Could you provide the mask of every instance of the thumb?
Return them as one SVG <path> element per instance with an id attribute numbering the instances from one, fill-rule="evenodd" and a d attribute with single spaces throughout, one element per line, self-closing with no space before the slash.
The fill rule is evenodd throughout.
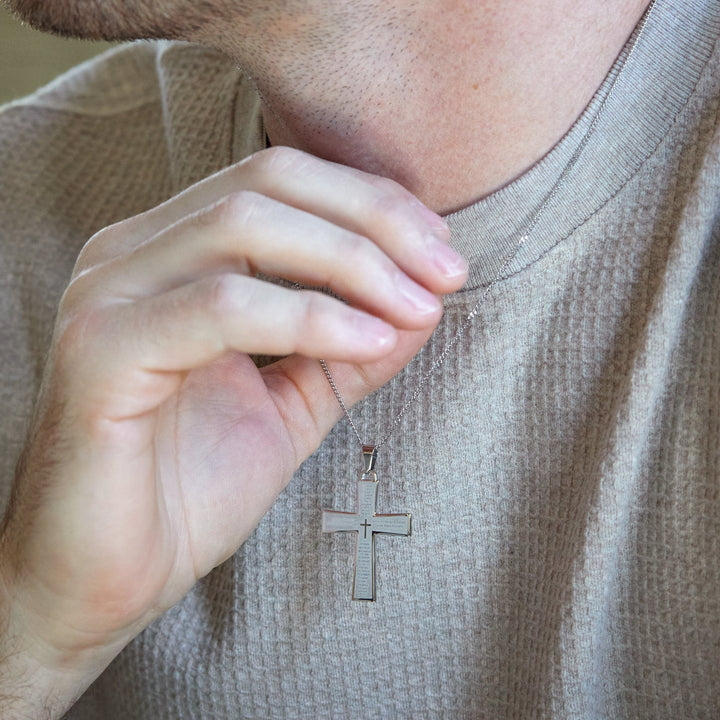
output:
<path id="1" fill-rule="evenodd" d="M 343 411 L 318 360 L 296 355 L 279 361 L 262 369 L 269 392 L 272 396 L 289 432 L 295 451 L 297 467 L 314 452 L 332 428 L 343 415 Z M 391 352 L 379 360 L 370 363 L 358 364 L 343 362 L 328 363 L 335 384 L 345 404 L 348 408 L 390 380 L 405 367 L 430 337 L 436 325 L 421 330 L 399 331 L 397 344 Z"/>

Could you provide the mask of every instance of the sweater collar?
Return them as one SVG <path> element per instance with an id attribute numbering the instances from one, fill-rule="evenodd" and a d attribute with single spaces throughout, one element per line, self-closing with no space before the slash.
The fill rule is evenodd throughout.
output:
<path id="1" fill-rule="evenodd" d="M 484 286 L 496 278 L 531 220 L 555 186 L 563 171 L 596 118 L 597 124 L 575 164 L 543 213 L 528 240 L 503 273 L 506 278 L 520 272 L 571 235 L 617 195 L 656 151 L 688 105 L 713 53 L 720 28 L 720 5 L 709 0 L 695 0 L 681 3 L 659 0 L 648 17 L 645 28 L 631 53 L 640 23 L 587 107 L 563 138 L 536 164 L 516 180 L 476 203 L 448 216 L 454 246 L 470 261 L 471 270 L 466 290 Z M 604 101 L 606 106 L 597 116 Z"/>

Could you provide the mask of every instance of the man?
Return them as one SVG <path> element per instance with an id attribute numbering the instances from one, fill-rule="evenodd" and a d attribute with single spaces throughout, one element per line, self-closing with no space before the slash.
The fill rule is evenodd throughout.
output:
<path id="1" fill-rule="evenodd" d="M 76 36 L 186 40 L 124 47 L 1 113 L 3 231 L 3 490 L 9 498 L 0 543 L 0 705 L 6 717 L 128 718 L 715 717 L 720 710 L 718 601 L 720 369 L 718 311 L 718 6 L 715 2 L 533 0 L 525 3 L 325 0 L 91 3 L 14 0 L 11 7 L 35 26 Z M 42 384 L 25 450 L 20 450 L 40 377 Z M 341 401 L 350 406 L 380 387 L 342 421 Z M 399 536 L 374 538 L 383 521 Z"/>

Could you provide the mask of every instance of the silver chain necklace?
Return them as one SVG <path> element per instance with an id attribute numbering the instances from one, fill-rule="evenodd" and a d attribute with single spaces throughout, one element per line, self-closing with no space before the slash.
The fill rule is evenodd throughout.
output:
<path id="1" fill-rule="evenodd" d="M 656 0 L 652 0 L 648 7 L 639 27 L 636 37 L 620 69 L 616 75 L 605 97 L 602 101 L 591 123 L 555 184 L 545 197 L 540 206 L 526 226 L 510 253 L 504 259 L 496 275 L 485 288 L 477 302 L 470 311 L 429 369 L 424 374 L 415 390 L 392 421 L 386 433 L 372 446 L 377 450 L 386 444 L 397 425 L 417 399 L 430 378 L 444 362 L 450 352 L 472 323 L 491 290 L 504 276 L 511 263 L 515 259 L 565 182 L 594 133 L 608 101 L 612 96 L 617 82 L 628 63 L 642 34 L 654 7 Z M 320 360 L 321 366 L 331 388 L 360 445 L 364 447 L 368 446 L 363 440 L 359 431 L 350 414 L 325 360 Z"/>
<path id="2" fill-rule="evenodd" d="M 429 380 L 445 360 L 472 323 L 490 292 L 503 277 L 560 191 L 595 132 L 608 102 L 612 96 L 618 80 L 627 66 L 643 33 L 657 0 L 651 0 L 636 32 L 634 40 L 588 128 L 553 186 L 546 195 L 517 240 L 510 253 L 505 257 L 493 279 L 486 285 L 480 297 L 427 371 L 422 376 L 416 388 L 393 419 L 384 435 L 374 444 L 365 443 L 348 409 L 326 362 L 320 359 L 323 372 L 363 451 L 364 466 L 357 483 L 357 510 L 353 512 L 322 510 L 322 532 L 357 532 L 354 576 L 352 596 L 353 600 L 374 601 L 376 595 L 375 586 L 374 538 L 376 534 L 411 535 L 411 515 L 407 513 L 397 514 L 380 514 L 376 512 L 378 481 L 375 469 L 378 449 L 386 444 L 399 423 L 416 401 Z"/>

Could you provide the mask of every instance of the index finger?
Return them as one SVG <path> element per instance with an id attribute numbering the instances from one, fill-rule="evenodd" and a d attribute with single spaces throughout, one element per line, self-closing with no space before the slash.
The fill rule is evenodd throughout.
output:
<path id="1" fill-rule="evenodd" d="M 440 292 L 455 290 L 466 271 L 465 261 L 448 246 L 449 232 L 444 221 L 401 186 L 393 181 L 321 159 L 291 148 L 278 147 L 262 151 L 200 182 L 159 206 L 104 231 L 105 238 L 112 242 L 99 242 L 84 251 L 86 267 L 104 262 L 130 250 L 170 225 L 215 203 L 226 195 L 242 190 L 252 190 L 278 201 L 313 214 L 372 240 L 408 274 L 423 284 L 433 286 Z"/>

